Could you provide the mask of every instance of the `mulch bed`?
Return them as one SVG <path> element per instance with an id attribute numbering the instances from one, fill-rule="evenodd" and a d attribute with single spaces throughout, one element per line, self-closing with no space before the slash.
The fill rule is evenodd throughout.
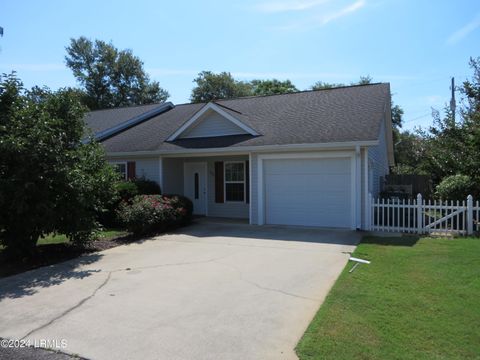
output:
<path id="1" fill-rule="evenodd" d="M 95 240 L 85 247 L 80 247 L 74 246 L 68 243 L 50 244 L 41 245 L 37 246 L 37 251 L 35 255 L 31 257 L 20 259 L 12 259 L 8 258 L 0 251 L 0 278 L 17 274 L 40 267 L 54 264 L 75 258 L 81 255 L 92 253 L 112 248 L 118 246 L 134 242 L 140 239 L 131 235 L 127 235 L 116 238 Z"/>

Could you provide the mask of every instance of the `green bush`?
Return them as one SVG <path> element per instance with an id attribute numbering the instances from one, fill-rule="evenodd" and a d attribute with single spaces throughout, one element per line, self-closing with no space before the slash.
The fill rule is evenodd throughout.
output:
<path id="1" fill-rule="evenodd" d="M 118 211 L 118 216 L 129 231 L 137 235 L 141 235 L 161 232 L 167 229 L 185 225 L 191 222 L 193 205 L 190 200 L 182 196 L 174 195 L 170 196 L 154 195 L 137 195 L 132 199 L 131 203 L 122 202 Z"/>
<path id="2" fill-rule="evenodd" d="M 144 178 L 135 179 L 126 181 L 120 181 L 115 184 L 116 195 L 112 200 L 108 208 L 100 213 L 98 218 L 100 223 L 104 226 L 109 227 L 117 227 L 121 225 L 121 223 L 118 218 L 118 212 L 120 204 L 123 202 L 131 203 L 132 199 L 137 195 L 146 195 L 161 194 L 160 187 L 156 182 Z"/>
<path id="3" fill-rule="evenodd" d="M 473 193 L 475 189 L 475 183 L 469 176 L 457 174 L 443 178 L 439 185 L 437 185 L 435 194 L 437 198 L 448 200 L 465 200 L 467 196 Z"/>
<path id="4" fill-rule="evenodd" d="M 112 168 L 106 163 L 104 150 L 100 144 L 94 141 L 85 141 L 85 131 L 83 117 L 86 110 L 79 101 L 78 93 L 71 89 L 61 89 L 54 92 L 44 88 L 25 89 L 14 73 L 10 75 L 0 75 L 0 244 L 14 256 L 26 256 L 35 252 L 38 238 L 53 232 L 65 234 L 74 242 L 80 245 L 92 238 L 98 228 L 97 215 L 111 202 L 116 175 Z"/>
<path id="5" fill-rule="evenodd" d="M 147 178 L 142 177 L 137 179 L 132 180 L 133 184 L 135 184 L 138 190 L 138 194 L 143 195 L 150 195 L 161 194 L 161 190 L 159 185 L 154 181 L 146 179 Z"/>
<path id="6" fill-rule="evenodd" d="M 117 206 L 119 205 L 120 201 L 124 201 L 129 202 L 137 195 L 141 194 L 139 191 L 138 187 L 134 182 L 130 181 L 121 181 L 116 184 L 115 187 L 118 199 Z"/>

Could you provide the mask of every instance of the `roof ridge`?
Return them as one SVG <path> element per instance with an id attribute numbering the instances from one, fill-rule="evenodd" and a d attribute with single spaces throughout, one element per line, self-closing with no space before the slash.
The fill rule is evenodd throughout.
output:
<path id="1" fill-rule="evenodd" d="M 383 85 L 390 84 L 387 82 L 375 82 L 377 83 L 361 84 L 347 85 L 321 89 L 315 89 L 303 90 L 292 92 L 279 94 L 257 95 L 248 96 L 231 98 L 225 99 L 217 99 L 214 101 L 222 101 L 237 100 L 257 98 L 270 97 L 276 96 L 295 95 L 305 93 L 307 93 L 329 91 L 340 89 L 359 87 L 363 87 L 375 85 Z"/>
<path id="2" fill-rule="evenodd" d="M 131 108 L 135 108 L 145 106 L 159 105 L 159 106 L 164 104 L 168 102 L 166 101 L 158 103 L 142 104 L 141 104 L 125 106 L 108 108 L 91 110 L 87 112 L 97 112 L 102 111 L 117 110 Z"/>
<path id="3" fill-rule="evenodd" d="M 232 108 L 228 107 L 225 105 L 219 103 L 214 100 L 214 101 L 211 102 L 214 103 L 214 104 L 226 109 L 230 110 L 241 115 L 242 115 L 242 112 L 239 111 Z"/>

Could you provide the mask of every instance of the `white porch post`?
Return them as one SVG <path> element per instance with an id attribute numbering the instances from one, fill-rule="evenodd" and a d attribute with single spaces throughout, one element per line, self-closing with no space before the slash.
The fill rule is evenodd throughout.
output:
<path id="1" fill-rule="evenodd" d="M 356 229 L 361 229 L 361 198 L 362 194 L 361 183 L 361 157 L 360 146 L 357 145 L 355 148 L 355 219 Z"/>
<path id="2" fill-rule="evenodd" d="M 159 160 L 159 183 L 162 195 L 164 193 L 164 189 L 163 184 L 164 186 L 163 175 L 163 159 L 160 155 Z"/>
<path id="3" fill-rule="evenodd" d="M 368 156 L 368 148 L 364 148 L 363 157 L 362 162 L 363 160 L 364 178 L 363 184 L 364 188 L 363 190 L 364 202 L 364 212 L 363 216 L 364 222 L 364 227 L 362 227 L 366 230 L 369 230 L 370 224 L 370 219 L 369 215 L 370 211 L 369 196 L 369 191 L 368 187 L 369 183 Z"/>
<path id="4" fill-rule="evenodd" d="M 249 153 L 249 224 L 253 224 L 252 213 L 252 153 Z"/>

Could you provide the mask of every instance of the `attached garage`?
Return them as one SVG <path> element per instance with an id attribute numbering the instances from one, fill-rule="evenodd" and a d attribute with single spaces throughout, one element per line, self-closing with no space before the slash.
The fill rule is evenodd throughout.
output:
<path id="1" fill-rule="evenodd" d="M 264 218 L 266 224 L 276 224 L 310 226 L 348 228 L 354 227 L 354 199 L 353 195 L 354 191 L 353 181 L 354 163 L 351 155 L 334 157 L 290 158 L 282 158 L 264 159 L 262 163 L 264 184 L 263 189 Z"/>

